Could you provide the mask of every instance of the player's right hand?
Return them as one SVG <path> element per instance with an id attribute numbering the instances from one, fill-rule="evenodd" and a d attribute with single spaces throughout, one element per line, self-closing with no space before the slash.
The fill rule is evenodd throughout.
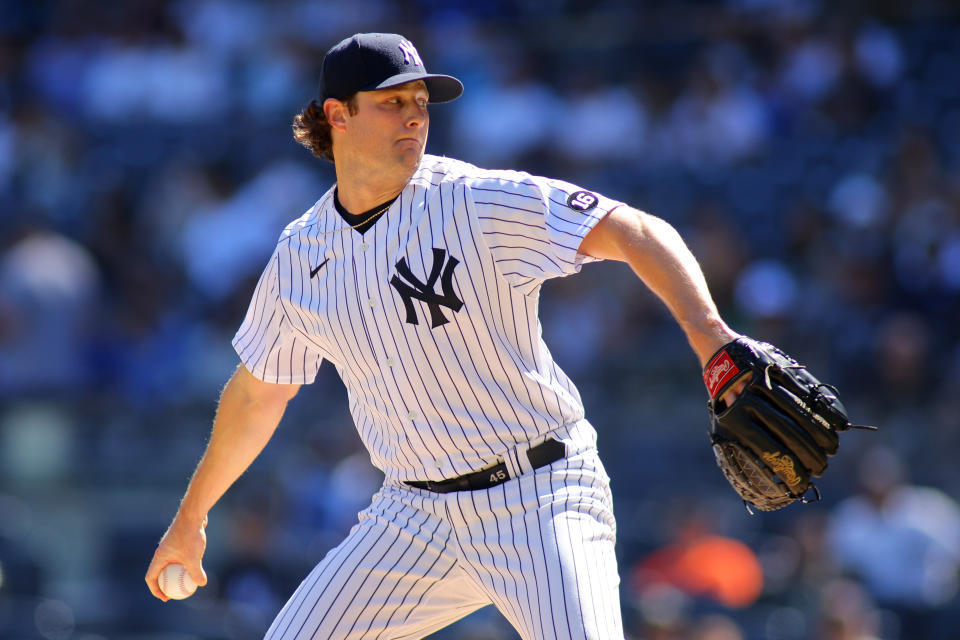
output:
<path id="1" fill-rule="evenodd" d="M 207 576 L 201 564 L 206 545 L 206 537 L 205 528 L 208 522 L 207 516 L 200 523 L 192 522 L 178 514 L 161 539 L 155 552 L 145 577 L 147 585 L 153 595 L 164 602 L 170 600 L 159 588 L 159 575 L 168 564 L 177 563 L 184 565 L 193 580 L 200 586 L 207 584 Z"/>

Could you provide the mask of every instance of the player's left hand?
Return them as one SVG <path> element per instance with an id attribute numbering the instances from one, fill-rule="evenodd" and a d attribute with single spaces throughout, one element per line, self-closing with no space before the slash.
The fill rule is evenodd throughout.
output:
<path id="1" fill-rule="evenodd" d="M 812 488 L 817 500 L 820 495 L 810 478 L 820 476 L 827 468 L 827 458 L 838 452 L 838 433 L 851 428 L 875 428 L 852 425 L 834 387 L 819 381 L 801 365 L 772 345 L 742 336 L 726 345 L 710 358 L 704 372 L 704 380 L 710 395 L 711 439 L 718 464 L 730 483 L 747 505 L 762 510 L 778 509 L 795 501 L 809 502 L 805 495 Z"/>
<path id="2" fill-rule="evenodd" d="M 206 536 L 205 529 L 209 520 L 206 516 L 199 524 L 193 523 L 178 513 L 160 541 L 145 576 L 147 585 L 153 595 L 164 602 L 170 599 L 159 588 L 159 575 L 168 564 L 179 563 L 184 565 L 194 582 L 201 587 L 207 583 L 207 577 L 202 565 L 202 559 L 206 546 Z"/>
<path id="3" fill-rule="evenodd" d="M 737 380 L 718 397 L 718 405 L 723 406 L 729 406 L 733 404 L 746 387 L 750 379 L 752 379 L 752 373 L 749 372 Z"/>

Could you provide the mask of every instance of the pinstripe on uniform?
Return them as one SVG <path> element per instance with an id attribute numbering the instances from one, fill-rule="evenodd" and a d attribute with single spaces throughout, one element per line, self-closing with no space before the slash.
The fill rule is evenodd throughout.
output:
<path id="1" fill-rule="evenodd" d="M 586 420 L 577 388 L 554 362 L 541 337 L 538 309 L 540 287 L 546 279 L 576 273 L 589 258 L 576 253 L 582 239 L 617 202 L 595 194 L 595 206 L 575 208 L 567 202 L 583 190 L 571 184 L 512 171 L 488 171 L 459 161 L 426 155 L 414 176 L 387 212 L 364 235 L 349 229 L 334 207 L 334 189 L 285 229 L 253 295 L 251 305 L 233 343 L 246 367 L 258 378 L 274 383 L 303 384 L 312 382 L 323 359 L 332 362 L 347 387 L 350 411 L 373 463 L 385 473 L 385 484 L 345 541 L 318 564 L 275 621 L 267 638 L 421 637 L 486 604 L 494 603 L 525 638 L 622 638 L 613 543 L 615 533 L 606 476 L 593 451 L 596 433 Z M 403 485 L 404 480 L 443 480 L 506 461 L 513 477 L 524 470 L 524 448 L 543 439 L 553 433 L 579 454 L 487 490 L 436 495 Z"/>

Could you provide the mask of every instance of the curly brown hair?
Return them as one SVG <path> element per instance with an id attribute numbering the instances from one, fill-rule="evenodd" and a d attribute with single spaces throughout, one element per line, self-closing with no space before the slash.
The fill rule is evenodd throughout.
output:
<path id="1" fill-rule="evenodd" d="M 294 117 L 292 125 L 293 136 L 296 141 L 311 151 L 314 156 L 334 162 L 332 146 L 331 127 L 327 121 L 321 104 L 313 99 L 300 113 Z M 350 115 L 355 115 L 358 109 L 356 94 L 352 94 L 342 101 L 346 104 Z"/>

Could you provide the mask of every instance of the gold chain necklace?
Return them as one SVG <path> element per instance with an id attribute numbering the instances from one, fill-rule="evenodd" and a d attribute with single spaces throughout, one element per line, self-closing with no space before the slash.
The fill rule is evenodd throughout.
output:
<path id="1" fill-rule="evenodd" d="M 376 219 L 390 208 L 394 201 L 392 201 L 362 221 L 354 225 L 335 229 L 328 231 L 321 232 L 320 235 L 326 235 L 339 232 L 355 229 L 368 223 Z"/>

